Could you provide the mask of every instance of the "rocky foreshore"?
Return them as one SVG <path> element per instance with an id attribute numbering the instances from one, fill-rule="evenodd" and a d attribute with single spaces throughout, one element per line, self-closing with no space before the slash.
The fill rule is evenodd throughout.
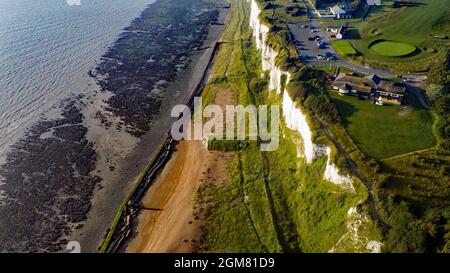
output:
<path id="1" fill-rule="evenodd" d="M 95 168 L 96 154 L 91 143 L 86 138 L 87 129 L 82 124 L 84 117 L 81 113 L 77 103 L 82 97 L 64 101 L 61 105 L 61 118 L 41 121 L 32 127 L 24 138 L 18 141 L 7 155 L 7 161 L 0 170 L 0 174 L 5 181 L 0 187 L 4 197 L 1 201 L 0 212 L 0 245 L 2 251 L 27 252 L 54 251 L 59 250 L 66 242 L 62 237 L 70 232 L 71 228 L 77 228 L 76 224 L 84 220 L 90 207 L 90 199 L 94 188 L 100 181 L 100 177 L 90 174 Z"/>
<path id="2" fill-rule="evenodd" d="M 161 109 L 166 113 L 172 103 L 184 101 L 189 95 L 190 89 L 206 67 L 207 57 L 202 57 L 209 44 L 204 44 L 218 38 L 218 33 L 209 38 L 211 24 L 216 22 L 219 13 L 216 8 L 218 0 L 193 0 L 183 1 L 169 0 L 155 2 L 130 24 L 105 54 L 96 69 L 88 73 L 98 81 L 101 93 L 87 96 L 77 96 L 61 103 L 59 117 L 44 118 L 29 129 L 25 137 L 17 141 L 7 154 L 5 163 L 0 169 L 0 252 L 48 252 L 64 250 L 68 241 L 74 238 L 82 243 L 82 250 L 90 252 L 95 251 L 115 212 L 134 178 L 140 171 L 149 155 L 163 138 L 162 132 L 170 127 L 170 118 L 162 118 Z M 122 137 L 125 133 L 133 136 Z"/>
<path id="3" fill-rule="evenodd" d="M 96 74 L 100 77 L 99 83 L 103 90 L 111 91 L 114 95 L 108 100 L 109 110 L 122 119 L 128 132 L 138 137 L 145 133 L 150 128 L 151 120 L 160 107 L 160 97 L 168 82 L 172 82 L 176 77 L 179 71 L 188 66 L 190 52 L 201 48 L 208 33 L 209 25 L 217 20 L 218 12 L 212 2 L 199 0 L 189 1 L 172 1 L 159 1 L 143 12 L 141 16 L 134 20 L 117 41 L 115 45 L 105 54 L 103 60 L 96 69 Z"/>

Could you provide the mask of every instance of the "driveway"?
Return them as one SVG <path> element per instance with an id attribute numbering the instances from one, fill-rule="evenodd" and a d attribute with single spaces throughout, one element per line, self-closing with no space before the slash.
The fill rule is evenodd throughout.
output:
<path id="1" fill-rule="evenodd" d="M 295 40 L 299 41 L 297 47 L 300 54 L 306 54 L 310 57 L 304 61 L 311 66 L 342 66 L 361 73 L 368 74 L 375 74 L 383 78 L 394 78 L 398 75 L 382 69 L 377 69 L 353 63 L 337 56 L 335 49 L 331 46 L 329 36 L 321 28 L 317 20 L 312 18 L 310 21 L 303 24 L 288 24 L 289 29 Z M 317 36 L 321 38 L 321 40 L 325 42 L 325 49 L 319 49 L 315 41 L 309 41 L 308 38 Z M 335 56 L 336 60 L 332 61 L 323 60 L 319 60 L 315 57 L 319 54 L 324 56 L 328 52 Z M 303 26 L 307 26 L 309 28 L 301 27 Z"/>
<path id="2" fill-rule="evenodd" d="M 308 9 L 308 16 L 309 20 L 298 24 L 288 24 L 289 29 L 292 34 L 294 39 L 298 41 L 297 49 L 300 54 L 306 54 L 310 57 L 303 61 L 312 66 L 337 66 L 344 67 L 357 72 L 365 74 L 375 74 L 383 78 L 394 78 L 398 75 L 383 69 L 378 69 L 350 62 L 341 58 L 337 55 L 335 49 L 331 46 L 329 34 L 328 36 L 321 27 L 319 21 L 312 10 Z M 408 91 L 416 96 L 424 108 L 428 109 L 430 108 L 427 104 L 423 96 L 423 89 L 426 78 L 423 74 L 408 74 L 403 76 Z M 309 41 L 307 38 L 319 36 L 325 43 L 325 49 L 319 49 L 315 41 Z M 318 60 L 316 56 L 319 54 L 324 56 L 327 52 L 335 56 L 336 60 L 332 61 L 322 60 Z M 308 26 L 308 29 L 301 26 Z M 309 0 L 303 0 L 304 2 Z M 312 29 L 315 32 L 311 32 Z"/>

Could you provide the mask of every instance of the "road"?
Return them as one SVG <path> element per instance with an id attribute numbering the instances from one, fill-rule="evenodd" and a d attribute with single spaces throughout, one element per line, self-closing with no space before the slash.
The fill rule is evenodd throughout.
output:
<path id="1" fill-rule="evenodd" d="M 331 45 L 329 36 L 321 27 L 318 19 L 316 19 L 312 11 L 310 11 L 308 16 L 310 19 L 302 24 L 288 24 L 289 29 L 297 43 L 297 48 L 300 54 L 306 54 L 310 57 L 304 60 L 308 65 L 315 66 L 333 66 L 344 67 L 356 72 L 369 75 L 374 74 L 382 78 L 390 79 L 398 77 L 398 75 L 389 71 L 382 69 L 373 68 L 366 65 L 357 64 L 341 58 L 337 55 L 335 50 Z M 423 96 L 423 88 L 426 77 L 422 74 L 405 74 L 403 78 L 409 92 L 417 97 L 420 104 L 426 109 L 430 109 Z M 315 41 L 309 41 L 307 38 L 319 36 L 325 43 L 325 48 L 319 49 Z M 333 55 L 336 59 L 331 61 L 323 60 L 319 60 L 315 57 L 320 54 L 324 56 L 328 53 Z M 308 26 L 308 29 L 301 26 Z"/>
<path id="2" fill-rule="evenodd" d="M 328 35 L 322 30 L 317 20 L 312 18 L 310 22 L 303 24 L 310 28 L 305 28 L 300 24 L 288 24 L 289 29 L 295 39 L 298 43 L 297 48 L 300 54 L 306 54 L 310 57 L 304 61 L 311 66 L 338 66 L 345 67 L 354 71 L 366 74 L 375 74 L 383 78 L 394 78 L 398 75 L 382 69 L 377 69 L 350 62 L 341 58 L 337 55 L 335 50 L 331 45 Z M 325 48 L 319 49 L 315 41 L 309 41 L 308 38 L 314 37 L 319 36 L 325 43 Z M 315 57 L 319 54 L 325 56 L 326 53 L 330 53 L 337 59 L 333 61 L 319 60 Z"/>

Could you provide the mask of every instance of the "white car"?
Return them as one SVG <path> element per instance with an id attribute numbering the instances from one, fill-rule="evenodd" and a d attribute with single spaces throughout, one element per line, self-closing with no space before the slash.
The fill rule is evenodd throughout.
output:
<path id="1" fill-rule="evenodd" d="M 322 55 L 318 55 L 316 56 L 318 60 L 323 60 L 326 58 Z"/>

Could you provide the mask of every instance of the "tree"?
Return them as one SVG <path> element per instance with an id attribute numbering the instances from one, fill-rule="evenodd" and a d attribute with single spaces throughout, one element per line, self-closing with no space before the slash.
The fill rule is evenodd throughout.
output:
<path id="1" fill-rule="evenodd" d="M 439 99 L 445 96 L 446 91 L 443 85 L 436 84 L 432 83 L 433 84 L 429 84 L 426 89 L 426 95 L 431 104 L 433 104 Z"/>

